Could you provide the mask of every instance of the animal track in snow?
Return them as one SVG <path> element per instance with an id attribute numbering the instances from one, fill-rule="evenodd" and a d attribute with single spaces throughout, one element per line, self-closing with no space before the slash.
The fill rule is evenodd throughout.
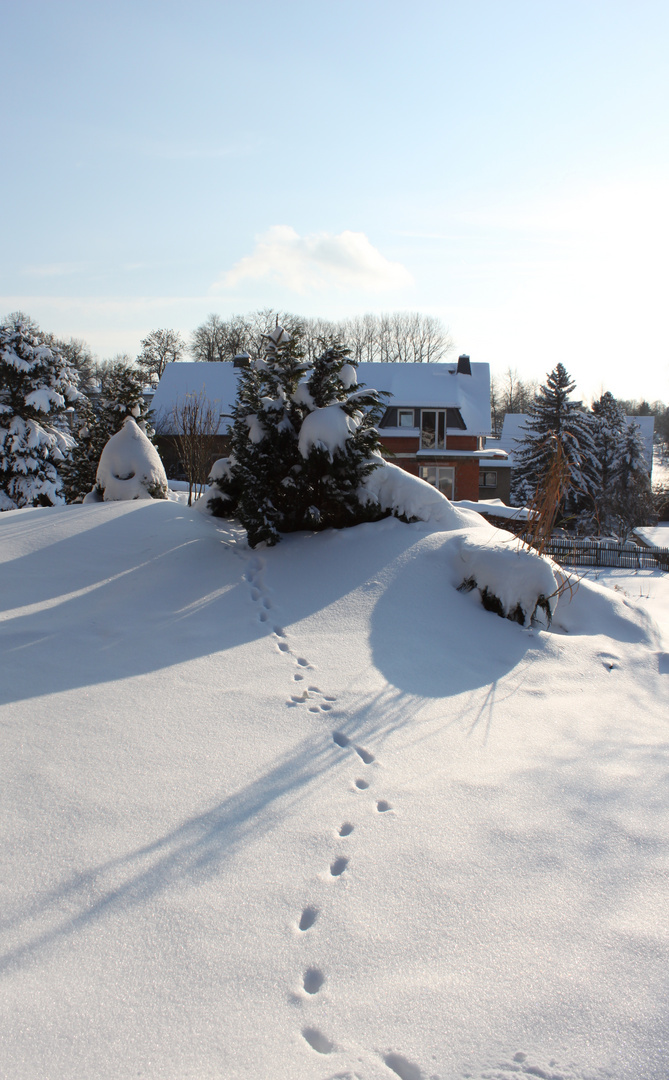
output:
<path id="1" fill-rule="evenodd" d="M 370 784 L 365 780 L 360 778 L 355 780 L 355 786 L 360 790 L 364 790 L 368 788 Z"/>
<path id="2" fill-rule="evenodd" d="M 268 597 L 264 597 L 262 601 L 262 605 L 266 610 L 270 610 L 272 608 L 272 604 Z"/>
<path id="3" fill-rule="evenodd" d="M 349 859 L 345 857 L 337 857 L 330 867 L 330 873 L 332 877 L 338 877 L 342 875 L 348 866 Z"/>
<path id="4" fill-rule="evenodd" d="M 392 805 L 385 800 L 379 800 L 376 805 L 376 808 L 379 813 L 384 813 L 392 809 Z"/>
<path id="5" fill-rule="evenodd" d="M 317 1029 L 313 1028 L 303 1028 L 302 1034 L 307 1043 L 316 1051 L 321 1054 L 328 1054 L 332 1052 L 334 1048 L 334 1044 L 321 1032 Z"/>
<path id="6" fill-rule="evenodd" d="M 257 602 L 260 598 L 260 593 L 258 589 L 257 588 L 253 588 L 251 592 L 251 599 L 255 602 Z"/>
<path id="7" fill-rule="evenodd" d="M 423 1080 L 423 1073 L 416 1065 L 410 1062 L 400 1054 L 390 1053 L 384 1056 L 383 1061 L 387 1067 L 403 1080 Z"/>
<path id="8" fill-rule="evenodd" d="M 277 636 L 282 638 L 286 637 L 285 631 L 281 626 L 275 625 L 273 628 L 273 633 Z"/>
<path id="9" fill-rule="evenodd" d="M 312 967 L 305 972 L 303 978 L 303 985 L 304 989 L 308 994 L 313 995 L 317 993 L 321 988 L 324 982 L 324 975 L 318 968 Z"/>
<path id="10" fill-rule="evenodd" d="M 318 915 L 318 909 L 312 906 L 306 906 L 302 912 L 299 923 L 299 929 L 302 931 L 306 931 L 314 925 Z"/>
<path id="11" fill-rule="evenodd" d="M 299 657 L 297 659 L 297 664 L 303 667 L 309 667 L 309 662 L 305 658 Z"/>
<path id="12" fill-rule="evenodd" d="M 338 831 L 338 835 L 342 837 L 349 836 L 353 832 L 354 828 L 353 824 L 349 823 L 345 823 L 341 825 Z"/>
<path id="13" fill-rule="evenodd" d="M 373 755 L 365 749 L 356 745 L 354 748 L 356 752 L 360 757 L 365 764 L 371 764 L 375 760 Z"/>
<path id="14" fill-rule="evenodd" d="M 303 681 L 304 677 L 302 674 L 296 673 L 293 676 L 294 681 Z"/>
<path id="15" fill-rule="evenodd" d="M 280 651 L 285 653 L 289 652 L 289 646 L 286 642 L 281 640 L 277 642 L 277 646 Z"/>
<path id="16" fill-rule="evenodd" d="M 333 740 L 338 747 L 344 748 L 348 747 L 350 743 L 349 739 L 346 735 L 341 732 L 335 731 L 333 734 Z"/>
<path id="17" fill-rule="evenodd" d="M 263 610 L 259 613 L 258 619 L 259 617 L 259 621 L 263 623 L 267 621 L 268 617 L 267 611 Z"/>

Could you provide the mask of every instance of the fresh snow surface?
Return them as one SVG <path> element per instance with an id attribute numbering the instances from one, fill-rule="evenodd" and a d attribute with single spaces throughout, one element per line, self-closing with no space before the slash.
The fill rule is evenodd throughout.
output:
<path id="1" fill-rule="evenodd" d="M 111 501 L 145 499 L 153 498 L 149 489 L 158 490 L 167 494 L 167 480 L 162 462 L 157 451 L 132 417 L 128 417 L 120 431 L 110 438 L 102 451 L 96 475 L 96 488 L 103 489 L 105 502 Z"/>
<path id="2" fill-rule="evenodd" d="M 336 451 L 345 452 L 347 441 L 355 431 L 357 426 L 356 421 L 345 413 L 338 404 L 331 404 L 321 408 L 316 408 L 303 419 L 299 435 L 298 446 L 300 454 L 306 459 L 314 448 L 325 450 L 328 454 L 331 462 Z"/>
<path id="3" fill-rule="evenodd" d="M 457 593 L 461 549 L 502 537 L 477 516 L 447 505 L 440 521 L 407 525 L 393 518 L 338 532 L 292 534 L 272 549 L 249 551 L 241 528 L 171 501 L 134 501 L 5 512 L 0 517 L 0 801 L 0 1075 L 16 1080 L 262 1080 L 514 1080 L 525 1076 L 567 1080 L 666 1080 L 669 1045 L 668 574 L 609 571 L 574 588 L 572 601 L 560 601 L 551 631 L 524 628 L 483 611 L 477 592 Z"/>

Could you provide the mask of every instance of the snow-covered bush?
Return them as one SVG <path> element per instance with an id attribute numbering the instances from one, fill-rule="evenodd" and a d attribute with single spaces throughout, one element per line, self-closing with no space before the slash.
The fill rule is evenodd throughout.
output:
<path id="1" fill-rule="evenodd" d="M 206 501 L 212 512 L 227 515 L 236 514 L 247 531 L 250 545 L 277 543 L 281 532 L 347 526 L 385 516 L 387 512 L 358 494 L 362 482 L 379 465 L 377 425 L 382 409 L 377 392 L 357 386 L 356 369 L 343 345 L 334 342 L 310 365 L 304 362 L 299 333 L 291 336 L 279 326 L 267 337 L 264 355 L 242 372 L 234 415 L 231 456 L 225 469 L 220 472 Z"/>
<path id="2" fill-rule="evenodd" d="M 103 449 L 97 471 L 95 488 L 85 497 L 84 502 L 146 499 L 166 499 L 168 491 L 167 479 L 163 465 L 157 451 L 132 417 L 127 417 L 121 430 L 111 438 Z"/>
<path id="3" fill-rule="evenodd" d="M 556 607 L 561 585 L 556 576 L 554 564 L 548 559 L 521 545 L 517 538 L 509 534 L 498 533 L 486 539 L 486 543 L 476 543 L 470 538 L 460 541 L 459 557 L 462 565 L 463 580 L 459 586 L 460 591 L 471 591 L 478 588 L 483 606 L 488 610 L 526 626 L 542 611 L 549 625 Z"/>
<path id="4" fill-rule="evenodd" d="M 47 345 L 36 328 L 21 321 L 10 319 L 0 327 L 0 495 L 0 510 L 39 505 L 49 506 L 63 502 L 58 468 L 74 443 L 67 424 L 66 410 L 79 397 L 77 372 L 55 347 Z"/>
<path id="5" fill-rule="evenodd" d="M 132 416 L 140 428 L 150 439 L 153 435 L 149 411 L 143 395 L 143 378 L 141 373 L 123 358 L 118 358 L 105 366 L 101 373 L 98 392 L 77 405 L 74 432 L 76 443 L 62 467 L 63 492 L 68 503 L 80 502 L 95 484 L 98 465 L 103 450 L 110 438 L 120 430 L 128 416 Z"/>

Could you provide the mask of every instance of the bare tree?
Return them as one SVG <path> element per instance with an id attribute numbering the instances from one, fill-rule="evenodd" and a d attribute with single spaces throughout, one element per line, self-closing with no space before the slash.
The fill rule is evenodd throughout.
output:
<path id="1" fill-rule="evenodd" d="M 141 343 L 142 349 L 137 358 L 137 365 L 147 380 L 152 383 L 157 383 L 162 375 L 168 363 L 178 361 L 183 355 L 185 351 L 185 345 L 178 331 L 163 329 L 153 330 Z"/>
<path id="2" fill-rule="evenodd" d="M 218 408 L 214 407 L 207 397 L 204 388 L 197 394 L 192 393 L 177 399 L 171 413 L 173 435 L 189 485 L 188 506 L 192 504 L 193 491 L 200 495 L 206 482 L 211 464 L 211 460 L 216 450 L 216 440 L 220 419 Z"/>

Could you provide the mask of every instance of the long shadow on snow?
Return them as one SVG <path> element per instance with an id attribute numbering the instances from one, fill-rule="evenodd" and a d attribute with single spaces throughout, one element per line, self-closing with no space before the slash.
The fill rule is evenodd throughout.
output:
<path id="1" fill-rule="evenodd" d="M 319 739 L 321 749 L 309 738 L 242 790 L 227 797 L 211 809 L 186 820 L 176 828 L 152 842 L 122 856 L 93 866 L 66 879 L 57 887 L 37 896 L 21 910 L 0 920 L 0 932 L 24 939 L 21 943 L 6 947 L 0 953 L 0 975 L 37 959 L 60 941 L 69 939 L 99 921 L 147 902 L 169 889 L 193 886 L 217 874 L 249 840 L 274 830 L 313 786 L 325 783 L 330 769 L 341 761 L 338 747 Z"/>
<path id="2" fill-rule="evenodd" d="M 221 542 L 231 530 L 176 504 L 151 504 L 111 519 L 101 507 L 69 508 L 88 527 L 42 548 L 0 565 L 0 589 L 6 614 L 0 617 L 0 663 L 5 673 L 0 690 L 0 704 L 142 674 L 220 652 L 267 635 L 268 625 L 259 622 L 242 575 L 246 564 Z M 316 535 L 297 534 L 275 549 L 263 553 L 267 583 L 281 583 L 280 620 L 287 626 L 346 596 L 374 577 L 387 574 L 389 557 L 395 579 L 375 606 L 372 625 L 373 658 L 390 683 L 410 692 L 439 696 L 485 685 L 514 666 L 527 648 L 527 637 L 519 628 L 474 608 L 473 598 L 460 596 L 452 586 L 446 559 L 407 556 L 407 549 L 431 531 L 428 527 L 408 526 L 391 519 L 374 525 Z M 49 529 L 48 511 L 36 512 L 25 527 Z M 358 535 L 375 529 L 383 544 L 358 543 Z M 323 574 L 331 550 L 337 561 L 337 574 Z M 479 626 L 487 632 L 479 650 L 472 636 Z"/>

